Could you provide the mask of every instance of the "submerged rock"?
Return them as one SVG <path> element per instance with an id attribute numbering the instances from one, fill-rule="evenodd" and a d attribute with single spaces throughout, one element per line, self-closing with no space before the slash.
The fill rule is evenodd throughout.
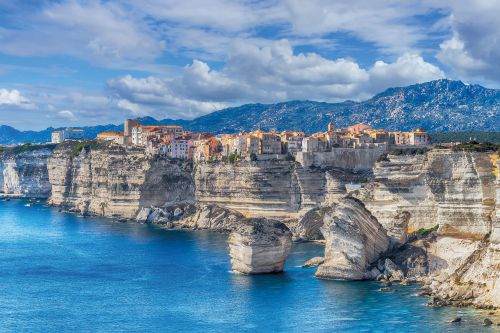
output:
<path id="1" fill-rule="evenodd" d="M 348 197 L 341 200 L 331 213 L 325 215 L 324 224 L 321 230 L 326 240 L 325 251 L 325 262 L 319 266 L 315 276 L 320 278 L 331 279 L 361 280 L 366 278 L 367 272 L 369 265 L 379 259 L 380 255 L 388 249 L 390 242 L 385 230 L 359 200 Z"/>
<path id="2" fill-rule="evenodd" d="M 235 271 L 245 274 L 256 274 L 282 272 L 283 268 L 290 251 L 292 242 L 292 234 L 286 225 L 280 222 L 271 220 L 254 218 L 255 219 L 244 219 L 238 222 L 228 238 L 229 251 L 233 271 Z"/>

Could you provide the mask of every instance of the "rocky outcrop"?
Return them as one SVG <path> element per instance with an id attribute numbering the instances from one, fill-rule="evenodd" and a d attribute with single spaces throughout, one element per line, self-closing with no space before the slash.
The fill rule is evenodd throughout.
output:
<path id="1" fill-rule="evenodd" d="M 192 167 L 190 162 L 157 157 L 148 157 L 142 148 L 127 148 L 117 145 L 106 143 L 93 144 L 88 147 L 83 147 L 80 152 L 76 142 L 67 142 L 58 146 L 48 161 L 48 172 L 52 190 L 50 203 L 78 211 L 84 214 L 92 214 L 130 218 L 135 218 L 141 208 L 159 207 L 182 203 L 194 203 L 194 186 L 191 175 Z"/>
<path id="2" fill-rule="evenodd" d="M 423 155 L 411 156 L 388 156 L 388 160 L 376 164 L 374 171 L 374 182 L 357 195 L 387 230 L 394 243 L 402 243 L 406 228 L 409 233 L 415 233 L 408 242 L 391 254 L 390 258 L 402 271 L 406 278 L 423 282 L 428 285 L 432 305 L 474 305 L 482 307 L 500 307 L 500 229 L 499 208 L 500 182 L 498 176 L 499 162 L 497 153 L 487 153 L 455 151 L 447 149 L 434 149 Z M 424 237 L 418 236 L 427 234 L 435 225 L 438 230 Z"/>
<path id="3" fill-rule="evenodd" d="M 495 177 L 496 163 L 494 159 L 495 153 L 476 153 L 453 151 L 446 149 L 434 149 L 423 155 L 409 156 L 400 156 L 388 155 L 388 161 L 378 162 L 374 168 L 374 181 L 358 196 L 372 213 L 387 230 L 394 240 L 399 240 L 406 225 L 409 233 L 422 228 L 430 228 L 439 225 L 441 235 L 479 240 L 491 230 L 491 215 L 495 212 L 496 192 Z M 403 213 L 408 217 L 400 219 Z"/>
<path id="4" fill-rule="evenodd" d="M 6 153 L 0 156 L 0 188 L 3 193 L 23 196 L 27 197 L 48 198 L 51 192 L 51 186 L 49 180 L 47 168 L 47 159 L 52 155 L 52 150 L 47 148 L 43 148 L 17 153 Z"/>
<path id="5" fill-rule="evenodd" d="M 371 263 L 375 262 L 384 253 L 388 250 L 390 241 L 385 230 L 364 206 L 359 200 L 350 197 L 342 199 L 337 205 L 335 205 L 330 213 L 325 214 L 324 220 L 324 224 L 321 231 L 326 241 L 325 248 L 325 262 L 318 267 L 316 276 L 320 278 L 331 279 L 361 280 L 366 278 L 367 274 L 367 270 Z"/>
<path id="6" fill-rule="evenodd" d="M 214 205 L 196 205 L 194 211 L 187 214 L 179 220 L 173 222 L 174 226 L 182 228 L 197 229 L 205 229 L 223 232 L 229 232 L 235 229 L 238 223 L 244 218 L 242 214 L 236 211 Z"/>
<path id="7" fill-rule="evenodd" d="M 335 202 L 346 195 L 346 184 L 353 182 L 359 182 L 361 178 L 365 177 L 365 173 L 359 173 L 347 170 L 333 168 L 303 167 L 298 163 L 292 161 L 272 160 L 261 160 L 257 161 L 239 161 L 234 164 L 218 162 L 214 163 L 200 163 L 195 166 L 194 177 L 196 192 L 196 201 L 201 204 L 215 204 L 239 211 L 248 217 L 297 218 L 302 214 L 313 208 Z"/>
<path id="8" fill-rule="evenodd" d="M 235 229 L 231 233 L 228 239 L 229 251 L 233 271 L 245 274 L 256 274 L 281 272 L 283 268 L 291 248 L 291 232 L 283 223 L 271 220 L 254 218 L 252 219 L 243 219 L 237 222 Z"/>
<path id="9" fill-rule="evenodd" d="M 325 214 L 331 213 L 333 209 L 332 207 L 325 207 L 321 208 L 315 208 L 309 211 L 301 218 L 293 229 L 294 241 L 301 241 L 322 240 L 324 239 L 322 234 L 321 229 L 324 223 Z"/>

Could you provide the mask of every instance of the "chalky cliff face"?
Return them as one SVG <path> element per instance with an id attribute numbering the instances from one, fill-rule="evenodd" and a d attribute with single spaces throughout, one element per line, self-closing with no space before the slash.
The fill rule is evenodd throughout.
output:
<path id="1" fill-rule="evenodd" d="M 216 204 L 237 210 L 247 216 L 271 217 L 276 218 L 296 218 L 304 212 L 320 205 L 326 205 L 336 202 L 346 194 L 346 184 L 360 181 L 362 174 L 343 169 L 311 167 L 303 167 L 297 162 L 273 160 L 275 161 L 240 161 L 235 164 L 221 163 L 207 163 L 195 165 L 194 176 L 197 202 L 204 204 Z"/>
<path id="2" fill-rule="evenodd" d="M 176 203 L 187 202 L 192 203 L 194 199 L 194 187 L 191 175 L 192 166 L 190 162 L 183 162 L 157 158 L 147 158 L 143 149 L 126 149 L 120 146 L 103 144 L 89 149 L 83 149 L 78 155 L 74 150 L 74 144 L 62 144 L 55 150 L 48 162 L 48 172 L 52 188 L 51 203 L 84 213 L 131 218 L 135 218 L 141 207 L 160 206 L 167 206 Z"/>
<path id="3" fill-rule="evenodd" d="M 490 153 L 455 152 L 450 150 L 433 150 L 424 155 L 414 156 L 389 156 L 389 161 L 377 163 L 374 169 L 375 181 L 358 195 L 366 207 L 386 229 L 393 242 L 397 243 L 407 232 L 438 226 L 436 237 L 427 242 L 415 242 L 410 245 L 422 249 L 425 254 L 426 277 L 422 280 L 428 283 L 438 299 L 445 304 L 473 304 L 481 306 L 500 306 L 500 182 L 498 174 L 499 166 L 498 155 Z"/>
<path id="4" fill-rule="evenodd" d="M 49 149 L 40 149 L 16 154 L 5 154 L 0 157 L 0 189 L 6 194 L 16 195 L 39 198 L 49 198 L 51 191 L 51 183 L 50 185 L 47 169 L 47 160 L 53 152 Z"/>

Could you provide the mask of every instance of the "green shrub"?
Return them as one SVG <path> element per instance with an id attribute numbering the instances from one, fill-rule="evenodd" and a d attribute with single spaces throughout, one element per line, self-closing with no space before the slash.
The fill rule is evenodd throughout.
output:
<path id="1" fill-rule="evenodd" d="M 98 142 L 94 140 L 88 140 L 84 141 L 81 141 L 76 143 L 72 148 L 70 154 L 70 156 L 74 157 L 78 156 L 85 148 L 85 150 L 90 149 L 97 146 Z"/>
<path id="2" fill-rule="evenodd" d="M 427 148 L 421 147 L 423 148 L 403 148 L 391 150 L 388 154 L 391 155 L 399 156 L 402 155 L 420 155 L 424 154 L 430 150 Z"/>
<path id="3" fill-rule="evenodd" d="M 380 155 L 378 159 L 377 158 L 377 162 L 388 162 L 390 161 L 388 157 L 388 155 L 389 154 L 385 153 L 381 155 Z"/>
<path id="4" fill-rule="evenodd" d="M 422 228 L 418 229 L 415 233 L 422 236 L 426 236 L 433 232 L 438 230 L 439 226 L 440 225 L 437 225 L 431 228 Z"/>
<path id="5" fill-rule="evenodd" d="M 495 151 L 500 153 L 500 144 L 498 144 L 487 142 L 480 143 L 476 141 L 471 141 L 466 143 L 462 143 L 451 148 L 455 151 L 476 152 L 495 152 Z"/>
<path id="6" fill-rule="evenodd" d="M 251 153 L 250 156 L 250 160 L 253 161 L 257 161 L 258 159 L 257 155 L 255 153 Z"/>
<path id="7" fill-rule="evenodd" d="M 238 157 L 239 157 L 237 153 L 238 152 L 234 152 L 232 153 L 228 156 L 227 161 L 232 164 L 234 164 L 238 161 Z"/>
<path id="8" fill-rule="evenodd" d="M 54 144 L 38 144 L 26 143 L 24 144 L 19 145 L 12 147 L 1 147 L 2 149 L 0 152 L 3 152 L 9 154 L 19 154 L 21 153 L 34 151 L 42 149 L 48 149 L 52 150 L 58 145 Z"/>
<path id="9" fill-rule="evenodd" d="M 295 161 L 295 157 L 290 153 L 287 153 L 286 157 L 285 158 L 286 161 Z"/>

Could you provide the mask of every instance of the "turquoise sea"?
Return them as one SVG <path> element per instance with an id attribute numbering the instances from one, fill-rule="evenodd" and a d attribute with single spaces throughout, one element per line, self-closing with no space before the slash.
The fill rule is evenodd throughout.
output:
<path id="1" fill-rule="evenodd" d="M 437 308 L 425 307 L 426 298 L 415 297 L 416 287 L 398 287 L 391 293 L 380 292 L 378 283 L 323 281 L 314 278 L 314 268 L 304 269 L 299 266 L 306 260 L 322 253 L 322 246 L 307 243 L 294 245 L 284 273 L 275 275 L 245 276 L 231 273 L 224 235 L 205 231 L 166 231 L 153 226 L 119 222 L 104 218 L 85 218 L 63 213 L 39 204 L 28 208 L 22 200 L 0 202 L 0 332 L 292 332 L 491 332 L 498 328 L 480 326 L 484 317 L 473 309 Z M 458 315 L 464 319 L 459 325 L 446 322 Z"/>

